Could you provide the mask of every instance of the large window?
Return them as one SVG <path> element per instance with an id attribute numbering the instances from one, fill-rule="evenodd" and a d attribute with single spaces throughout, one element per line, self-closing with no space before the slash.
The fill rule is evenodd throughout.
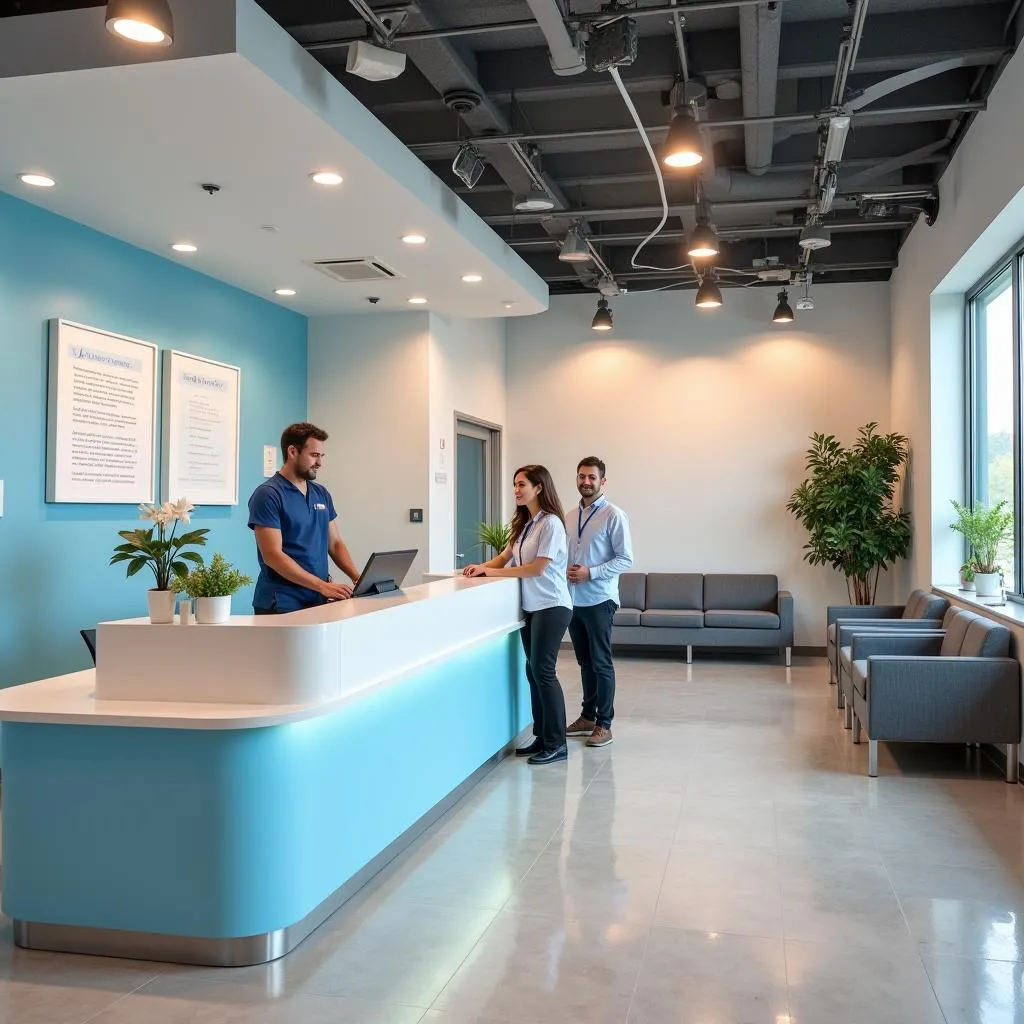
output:
<path id="1" fill-rule="evenodd" d="M 990 507 L 1000 501 L 1005 501 L 1016 517 L 1019 497 L 1020 393 L 1018 382 L 1021 363 L 1018 325 L 1021 306 L 1021 276 L 1023 255 L 1019 254 L 987 280 L 971 298 L 969 308 L 970 415 L 969 472 L 971 501 Z M 1019 595 L 1021 531 L 1019 523 L 999 554 L 1007 592 Z"/>

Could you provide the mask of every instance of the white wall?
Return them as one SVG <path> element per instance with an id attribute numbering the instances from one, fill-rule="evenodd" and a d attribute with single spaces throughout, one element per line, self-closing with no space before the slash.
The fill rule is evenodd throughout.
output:
<path id="1" fill-rule="evenodd" d="M 598 455 L 608 463 L 608 495 L 630 514 L 638 570 L 773 572 L 796 599 L 796 644 L 821 646 L 825 604 L 845 601 L 845 582 L 829 568 L 812 568 L 801 560 L 805 534 L 785 508 L 787 498 L 804 477 L 804 454 L 812 431 L 832 433 L 851 443 L 857 427 L 873 419 L 889 427 L 889 289 L 887 283 L 814 287 L 817 308 L 787 327 L 770 324 L 776 294 L 768 289 L 727 290 L 725 307 L 712 313 L 694 309 L 692 293 L 632 294 L 612 301 L 616 326 L 609 338 L 590 331 L 595 302 L 590 296 L 555 297 L 548 313 L 508 321 L 509 465 L 537 461 L 551 468 L 564 504 L 575 502 L 575 465 L 584 455 Z M 879 599 L 889 596 L 884 581 Z"/>
<path id="2" fill-rule="evenodd" d="M 1024 236 L 1024 175 L 1024 134 L 1011 128 L 1019 122 L 1020 97 L 1024 94 L 1024 50 L 1016 52 L 989 98 L 987 111 L 979 114 L 940 182 L 940 215 L 931 228 L 920 220 L 901 251 L 899 268 L 891 281 L 893 357 L 891 418 L 894 428 L 910 435 L 914 445 L 912 484 L 908 497 L 915 524 L 915 548 L 911 559 L 901 567 L 896 582 L 896 593 L 905 594 L 911 587 L 953 581 L 963 552 L 948 528 L 951 498 L 964 496 L 964 413 L 963 402 L 964 296 L 1000 255 Z"/>
<path id="3" fill-rule="evenodd" d="M 454 462 L 455 445 L 454 426 L 456 413 L 499 426 L 506 423 L 505 380 L 505 353 L 506 321 L 502 319 L 465 320 L 430 314 L 429 357 L 430 475 L 429 572 L 450 572 L 455 564 L 455 485 Z M 445 477 L 444 483 L 437 480 L 438 472 Z"/>
<path id="4" fill-rule="evenodd" d="M 381 313 L 312 318 L 309 327 L 308 378 L 308 418 L 330 434 L 321 481 L 329 488 L 337 506 L 342 534 L 359 569 L 373 551 L 417 547 L 420 553 L 409 575 L 417 581 L 428 564 L 428 523 L 410 524 L 409 508 L 428 508 L 428 369 L 429 315 L 425 313 Z"/>

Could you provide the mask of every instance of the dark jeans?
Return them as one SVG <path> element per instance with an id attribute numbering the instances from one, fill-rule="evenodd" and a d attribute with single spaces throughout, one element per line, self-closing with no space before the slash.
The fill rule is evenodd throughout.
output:
<path id="1" fill-rule="evenodd" d="M 564 696 L 556 674 L 556 664 L 562 638 L 572 614 L 570 609 L 559 606 L 535 612 L 525 612 L 521 637 L 526 657 L 526 673 L 530 688 L 534 724 L 533 732 L 540 740 L 545 750 L 553 750 L 565 743 L 566 717 Z"/>
<path id="2" fill-rule="evenodd" d="M 574 608 L 569 630 L 577 661 L 580 666 L 583 692 L 582 717 L 604 728 L 610 728 L 614 715 L 615 677 L 611 642 L 613 617 L 616 609 L 616 603 L 610 600 L 595 606 Z"/>

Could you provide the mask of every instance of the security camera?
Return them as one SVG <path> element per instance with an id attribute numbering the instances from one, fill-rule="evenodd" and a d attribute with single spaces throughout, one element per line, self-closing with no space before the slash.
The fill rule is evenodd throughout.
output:
<path id="1" fill-rule="evenodd" d="M 380 297 L 376 296 L 371 296 L 367 299 L 370 304 L 375 305 L 380 302 Z"/>

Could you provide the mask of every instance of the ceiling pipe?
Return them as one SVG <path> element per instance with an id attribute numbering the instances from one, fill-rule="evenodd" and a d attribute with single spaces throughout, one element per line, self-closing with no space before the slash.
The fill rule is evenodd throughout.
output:
<path id="1" fill-rule="evenodd" d="M 741 72 L 743 111 L 745 117 L 762 117 L 774 115 L 778 82 L 781 27 L 781 12 L 776 6 L 762 6 L 754 8 L 741 8 L 739 13 Z M 774 123 L 747 124 L 744 129 L 746 164 L 747 171 L 754 175 L 765 174 L 772 162 L 774 139 Z"/>
<path id="2" fill-rule="evenodd" d="M 528 5 L 548 44 L 550 65 L 555 75 L 564 77 L 579 74 L 586 71 L 586 62 L 580 47 L 570 34 L 557 0 L 527 0 Z"/>

